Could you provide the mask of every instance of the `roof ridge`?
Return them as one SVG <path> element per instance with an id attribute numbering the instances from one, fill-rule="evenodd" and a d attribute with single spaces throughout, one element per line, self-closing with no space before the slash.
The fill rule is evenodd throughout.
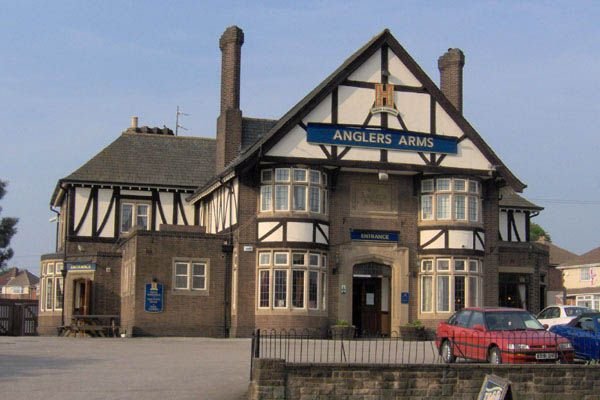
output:
<path id="1" fill-rule="evenodd" d="M 130 132 L 124 131 L 120 136 L 142 136 L 148 138 L 148 137 L 157 138 L 181 139 L 203 140 L 216 141 L 216 138 L 207 137 L 201 136 L 190 136 L 172 135 L 156 134 L 152 133 L 134 132 Z"/>

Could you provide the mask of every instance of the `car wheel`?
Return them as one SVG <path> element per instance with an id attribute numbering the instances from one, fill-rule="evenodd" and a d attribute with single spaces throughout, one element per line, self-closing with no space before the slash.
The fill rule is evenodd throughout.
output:
<path id="1" fill-rule="evenodd" d="M 446 363 L 454 363 L 456 359 L 457 358 L 453 355 L 453 351 L 452 346 L 449 340 L 444 340 L 441 345 L 440 348 L 440 354 L 442 358 L 442 360 Z"/>
<path id="2" fill-rule="evenodd" d="M 492 364 L 502 364 L 502 361 L 500 349 L 497 347 L 492 347 L 489 351 L 488 361 Z"/>

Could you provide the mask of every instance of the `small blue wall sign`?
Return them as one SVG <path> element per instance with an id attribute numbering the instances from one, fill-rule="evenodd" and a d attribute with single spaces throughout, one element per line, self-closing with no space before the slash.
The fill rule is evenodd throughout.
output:
<path id="1" fill-rule="evenodd" d="M 401 292 L 401 304 L 409 304 L 410 295 L 409 292 Z"/>
<path id="2" fill-rule="evenodd" d="M 151 313 L 157 313 L 163 311 L 163 285 L 158 283 L 148 283 L 145 287 L 145 300 L 144 311 Z"/>

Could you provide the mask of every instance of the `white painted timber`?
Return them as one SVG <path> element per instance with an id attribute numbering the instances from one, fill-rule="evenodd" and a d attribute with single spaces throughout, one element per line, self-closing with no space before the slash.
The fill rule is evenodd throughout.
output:
<path id="1" fill-rule="evenodd" d="M 158 226 L 159 228 L 161 223 L 169 224 L 173 224 L 173 217 L 174 197 L 174 193 L 168 192 L 160 192 L 159 195 L 161 205 L 165 219 L 166 221 L 162 222 L 159 211 L 157 216 L 154 216 L 157 228 Z"/>
<path id="2" fill-rule="evenodd" d="M 98 193 L 98 228 L 99 228 L 109 210 L 110 201 L 113 195 L 113 189 L 100 189 Z M 114 225 L 116 201 L 111 210 L 105 225 L 103 229 L 99 234 L 100 237 L 114 237 Z"/>
<path id="3" fill-rule="evenodd" d="M 186 201 L 185 198 L 188 195 L 182 194 L 182 197 L 183 211 L 185 215 L 188 225 L 194 225 L 194 204 Z M 183 218 L 180 218 L 179 222 L 182 226 L 183 225 L 185 224 L 183 220 Z"/>
<path id="4" fill-rule="evenodd" d="M 312 110 L 308 114 L 302 121 L 306 124 L 310 122 L 321 123 L 331 123 L 331 112 L 332 106 L 331 104 L 333 96 L 329 95 Z"/>
<path id="5" fill-rule="evenodd" d="M 75 190 L 75 209 L 74 216 L 75 214 L 74 228 L 80 224 L 82 219 L 84 219 L 84 222 L 79 231 L 77 235 L 80 236 L 92 236 L 92 211 L 91 206 L 86 216 L 84 216 L 84 213 L 86 205 L 90 196 L 91 190 L 90 188 L 84 188 L 76 187 Z"/>
<path id="6" fill-rule="evenodd" d="M 420 245 L 422 246 L 430 240 L 441 231 L 438 229 L 434 230 L 424 230 L 420 231 Z M 445 243 L 444 236 L 442 235 L 432 243 L 424 248 L 429 249 L 444 248 Z"/>
<path id="7" fill-rule="evenodd" d="M 258 222 L 258 237 L 261 238 L 277 225 L 280 223 L 275 221 L 271 221 L 269 222 Z M 283 226 L 280 226 L 277 230 L 262 240 L 264 242 L 279 242 L 283 241 Z"/>
<path id="8" fill-rule="evenodd" d="M 381 78 L 381 50 L 378 50 L 355 71 L 349 76 L 349 80 L 368 82 L 380 82 Z"/>
<path id="9" fill-rule="evenodd" d="M 484 246 L 480 243 L 479 239 L 475 238 L 475 250 L 485 251 L 484 250 Z M 483 242 L 484 245 L 485 243 L 485 233 L 483 232 L 478 232 L 478 236 L 480 237 Z"/>
<path id="10" fill-rule="evenodd" d="M 310 222 L 287 222 L 287 242 L 313 242 L 313 224 Z"/>
<path id="11" fill-rule="evenodd" d="M 473 235 L 474 235 L 473 231 L 455 230 L 449 230 L 448 232 L 449 238 L 448 242 L 449 248 L 454 249 L 473 249 Z"/>
<path id="12" fill-rule="evenodd" d="M 506 241 L 508 237 L 508 218 L 506 210 L 501 210 L 499 214 L 499 230 L 500 236 L 502 241 Z"/>
<path id="13" fill-rule="evenodd" d="M 318 145 L 309 144 L 306 140 L 306 131 L 297 125 L 272 147 L 266 154 L 270 156 L 291 157 L 295 157 L 319 159 L 326 159 L 326 156 Z"/>
<path id="14" fill-rule="evenodd" d="M 388 79 L 390 84 L 418 87 L 422 86 L 418 79 L 416 78 L 393 51 L 388 51 L 388 68 L 390 75 Z"/>

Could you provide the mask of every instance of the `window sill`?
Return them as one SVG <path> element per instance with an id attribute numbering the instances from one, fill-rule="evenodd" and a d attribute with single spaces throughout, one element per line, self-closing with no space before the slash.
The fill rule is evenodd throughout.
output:
<path id="1" fill-rule="evenodd" d="M 205 296 L 209 296 L 209 292 L 208 289 L 202 290 L 176 290 L 174 289 L 170 291 L 171 294 L 175 296 L 198 296 L 202 297 Z"/>

